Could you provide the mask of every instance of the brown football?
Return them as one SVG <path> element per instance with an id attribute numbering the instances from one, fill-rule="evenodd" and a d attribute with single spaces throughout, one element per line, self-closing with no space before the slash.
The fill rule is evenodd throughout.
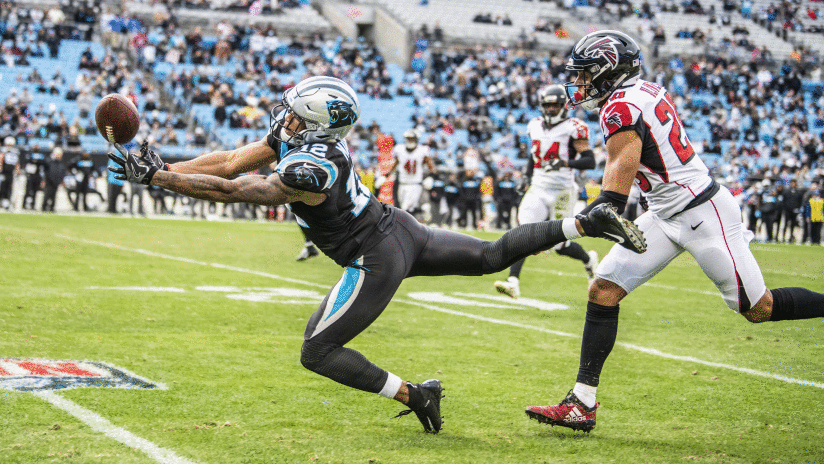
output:
<path id="1" fill-rule="evenodd" d="M 97 127 L 101 135 L 110 143 L 118 143 L 123 144 L 132 140 L 138 132 L 140 122 L 137 108 L 129 98 L 119 94 L 109 94 L 104 97 L 96 107 L 95 118 Z"/>

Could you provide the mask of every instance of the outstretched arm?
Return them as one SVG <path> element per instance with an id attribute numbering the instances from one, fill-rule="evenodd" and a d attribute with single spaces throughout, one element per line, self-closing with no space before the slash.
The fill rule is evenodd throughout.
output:
<path id="1" fill-rule="evenodd" d="M 184 174 L 205 174 L 230 179 L 234 178 L 240 174 L 254 170 L 277 161 L 277 154 L 268 144 L 265 138 L 233 150 L 208 153 L 188 161 L 169 164 L 169 171 Z"/>
<path id="2" fill-rule="evenodd" d="M 282 184 L 279 174 L 273 174 L 267 177 L 260 175 L 248 175 L 233 180 L 229 180 L 214 176 L 199 174 L 180 174 L 175 172 L 159 171 L 151 178 L 151 184 L 188 196 L 205 200 L 227 203 L 242 202 L 268 206 L 272 206 L 296 202 L 303 202 L 310 205 L 316 205 L 321 203 L 327 198 L 325 194 L 305 191 L 292 188 Z"/>

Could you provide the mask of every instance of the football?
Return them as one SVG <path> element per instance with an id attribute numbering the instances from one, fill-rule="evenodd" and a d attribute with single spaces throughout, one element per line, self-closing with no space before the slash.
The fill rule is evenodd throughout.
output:
<path id="1" fill-rule="evenodd" d="M 138 132 L 140 122 L 137 108 L 129 98 L 119 94 L 109 94 L 104 97 L 96 107 L 95 116 L 96 125 L 101 135 L 110 143 L 118 143 L 123 144 L 132 140 Z"/>

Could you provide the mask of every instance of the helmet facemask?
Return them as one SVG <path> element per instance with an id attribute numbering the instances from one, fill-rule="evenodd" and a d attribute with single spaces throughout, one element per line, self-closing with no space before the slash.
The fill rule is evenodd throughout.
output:
<path id="1" fill-rule="evenodd" d="M 412 152 L 417 148 L 418 144 L 418 138 L 417 134 L 412 128 L 404 132 L 405 146 L 408 152 Z"/>
<path id="2" fill-rule="evenodd" d="M 270 130 L 274 138 L 291 146 L 299 146 L 306 143 L 304 135 L 308 129 L 308 125 L 305 120 L 296 114 L 284 101 L 273 108 L 270 115 Z"/>
<path id="3" fill-rule="evenodd" d="M 562 122 L 566 119 L 567 115 L 566 101 L 560 101 L 556 102 L 541 102 L 541 111 L 544 121 L 547 126 L 554 126 Z"/>
<path id="4" fill-rule="evenodd" d="M 586 110 L 592 110 L 596 108 L 616 90 L 620 87 L 633 84 L 640 75 L 640 51 L 634 40 L 625 34 L 617 31 L 597 31 L 589 34 L 580 40 L 573 49 L 572 55 L 567 62 L 566 70 L 578 74 L 576 81 L 565 84 L 570 107 L 579 106 Z"/>

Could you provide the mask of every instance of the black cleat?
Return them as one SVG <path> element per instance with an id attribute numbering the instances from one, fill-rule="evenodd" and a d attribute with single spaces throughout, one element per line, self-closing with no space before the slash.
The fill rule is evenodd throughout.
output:
<path id="1" fill-rule="evenodd" d="M 440 412 L 440 402 L 443 396 L 443 388 L 440 380 L 431 379 L 419 384 L 406 383 L 409 390 L 410 400 L 408 405 L 410 409 L 400 412 L 396 417 L 400 417 L 414 412 L 422 424 L 427 433 L 437 434 L 441 429 L 443 419 Z"/>
<path id="2" fill-rule="evenodd" d="M 585 232 L 587 236 L 603 238 L 617 243 L 626 248 L 636 253 L 642 253 L 646 251 L 647 245 L 642 233 L 635 224 L 620 216 L 611 204 L 604 203 L 596 206 L 585 216 L 580 214 L 576 216 Z"/>

